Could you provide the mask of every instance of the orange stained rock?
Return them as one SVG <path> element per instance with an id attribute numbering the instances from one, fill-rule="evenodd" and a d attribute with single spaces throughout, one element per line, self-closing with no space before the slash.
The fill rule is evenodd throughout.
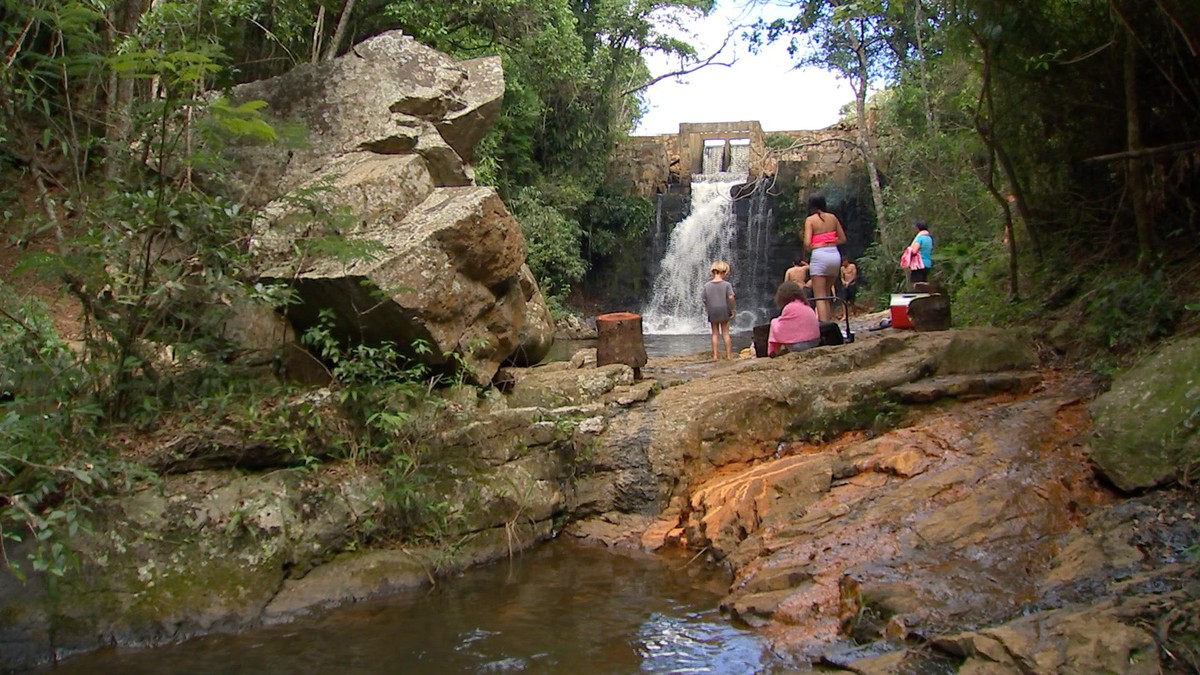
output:
<path id="1" fill-rule="evenodd" d="M 734 611 L 751 611 L 778 648 L 808 655 L 844 637 L 865 611 L 878 613 L 877 634 L 934 631 L 963 622 L 1003 617 L 1037 597 L 1040 581 L 1054 563 L 1056 537 L 1077 525 L 1083 507 L 1109 498 L 1095 483 L 1078 447 L 1079 434 L 1087 432 L 1086 413 L 1073 397 L 1054 390 L 1061 382 L 1050 378 L 1051 386 L 1034 396 L 1005 395 L 917 414 L 913 426 L 870 439 L 861 434 L 824 445 L 792 444 L 781 447 L 781 457 L 723 472 L 698 485 L 690 496 L 686 526 L 693 546 L 708 546 L 733 563 L 736 576 L 724 605 Z"/>

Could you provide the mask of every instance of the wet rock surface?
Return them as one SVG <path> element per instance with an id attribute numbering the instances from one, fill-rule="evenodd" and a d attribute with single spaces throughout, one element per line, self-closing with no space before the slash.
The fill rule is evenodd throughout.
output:
<path id="1" fill-rule="evenodd" d="M 928 416 L 909 427 L 872 439 L 849 439 L 839 448 L 784 448 L 797 454 L 765 463 L 747 475 L 758 496 L 751 504 L 711 500 L 707 484 L 696 493 L 685 525 L 690 535 L 729 560 L 737 576 L 725 605 L 738 616 L 752 608 L 748 621 L 767 624 L 783 646 L 811 654 L 846 640 L 865 642 L 914 634 L 931 635 L 966 625 L 983 625 L 1009 616 L 1039 597 L 1041 575 L 1047 571 L 1061 536 L 1070 530 L 1081 511 L 1107 498 L 1092 481 L 1089 468 L 1067 438 L 1064 447 L 1043 447 L 1046 437 L 1061 439 L 1064 432 L 1046 433 L 1056 425 L 1069 430 L 1078 424 L 1078 403 L 1069 398 L 1045 396 L 1023 401 L 987 401 Z M 739 515 L 718 531 L 725 539 L 710 539 L 705 521 L 720 520 L 733 505 Z M 779 578 L 804 580 L 779 591 Z M 773 464 L 783 469 L 765 479 Z"/>
<path id="2" fill-rule="evenodd" d="M 589 470 L 575 487 L 576 513 L 586 516 L 566 529 L 569 534 L 615 546 L 686 546 L 728 567 L 735 577 L 721 607 L 734 619 L 759 628 L 780 651 L 806 661 L 863 673 L 934 672 L 1193 672 L 1200 660 L 1200 533 L 1196 492 L 1185 487 L 1129 499 L 1114 491 L 1089 462 L 1091 383 L 1033 367 L 1034 356 L 1020 336 L 964 332 L 910 334 L 884 331 L 852 345 L 769 359 L 711 362 L 699 356 L 652 361 L 646 369 L 664 391 L 609 423 L 597 439 Z M 860 378 L 874 383 L 874 390 L 857 388 Z M 874 410 L 874 419 L 846 411 Z"/>

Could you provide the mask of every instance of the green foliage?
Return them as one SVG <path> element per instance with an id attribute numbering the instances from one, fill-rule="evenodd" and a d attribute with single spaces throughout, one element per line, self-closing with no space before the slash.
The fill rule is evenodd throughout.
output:
<path id="1" fill-rule="evenodd" d="M 787 238 L 797 241 L 802 237 L 804 222 L 808 214 L 804 196 L 800 192 L 800 188 L 794 180 L 777 180 L 767 188 L 769 193 L 776 196 L 775 219 L 778 231 Z"/>
<path id="2" fill-rule="evenodd" d="M 229 314 L 228 299 L 241 296 L 244 286 L 245 252 L 241 245 L 248 223 L 237 205 L 193 191 L 176 192 L 160 186 L 138 191 L 110 193 L 91 203 L 88 228 L 81 236 L 64 244 L 62 255 L 34 261 L 31 266 L 67 279 L 70 291 L 81 301 L 88 319 L 85 340 L 88 357 L 98 376 L 92 381 L 92 393 L 106 401 L 106 408 L 116 417 L 150 416 L 142 419 L 150 422 L 159 404 L 169 404 L 172 393 L 165 371 L 218 366 L 230 347 L 223 336 L 223 326 Z"/>
<path id="3" fill-rule="evenodd" d="M 6 130 L 5 154 L 32 165 L 37 170 L 47 164 L 65 161 L 74 164 L 83 162 L 98 140 L 88 133 L 87 111 L 79 109 L 73 104 L 72 95 L 85 99 L 101 86 L 103 71 L 98 66 L 102 56 L 99 22 L 103 17 L 90 2 L 38 0 L 15 2 L 9 0 L 3 6 L 4 21 L 0 23 L 0 41 L 5 45 L 6 65 L 0 71 L 0 121 L 0 129 Z M 41 47 L 47 41 L 51 48 Z"/>
<path id="4" fill-rule="evenodd" d="M 654 206 L 649 199 L 623 194 L 610 186 L 602 186 L 581 209 L 581 220 L 589 261 L 595 256 L 609 256 L 632 245 L 645 235 L 654 220 Z"/>
<path id="5" fill-rule="evenodd" d="M 990 254 L 986 251 L 962 251 L 952 248 L 945 253 L 948 268 L 957 268 L 959 281 L 951 287 L 953 299 L 953 317 L 956 325 L 969 326 L 1000 326 L 1017 325 L 1039 317 L 1039 307 L 1028 301 L 1013 301 L 1006 289 L 1007 261 L 998 254 Z M 939 268 L 940 262 L 935 262 L 935 269 Z"/>
<path id="6" fill-rule="evenodd" d="M 426 444 L 433 432 L 431 425 L 445 405 L 433 389 L 442 380 L 424 364 L 407 358 L 404 354 L 428 352 L 428 345 L 419 341 L 407 350 L 393 344 L 346 344 L 334 335 L 332 310 L 323 310 L 320 322 L 302 335 L 302 341 L 328 366 L 331 379 L 327 398 L 310 394 L 288 397 L 285 403 L 272 407 L 257 425 L 272 442 L 288 448 L 308 465 L 316 465 L 328 459 L 344 459 L 380 471 L 385 487 L 379 497 L 384 505 L 382 518 L 362 533 L 366 536 L 393 536 L 406 539 L 438 536 L 449 528 L 450 506 L 434 487 L 436 472 L 425 465 Z M 314 456 L 312 441 L 333 441 L 322 448 L 328 455 Z M 331 404 L 337 412 L 331 415 Z"/>
<path id="7" fill-rule="evenodd" d="M 34 301 L 18 300 L 12 289 L 0 283 L 0 437 L 5 439 L 0 451 L 0 561 L 20 577 L 33 570 L 62 576 L 69 561 L 68 539 L 85 526 L 95 492 L 108 484 L 111 467 L 95 424 L 102 411 L 88 399 L 78 396 L 78 388 L 86 377 L 74 355 L 56 333 L 43 307 Z M 15 559 L 8 554 L 14 545 L 24 543 L 25 560 Z"/>
<path id="8" fill-rule="evenodd" d="M 549 297 L 563 296 L 586 272 L 586 265 L 580 256 L 582 232 L 578 222 L 564 215 L 561 210 L 545 203 L 543 194 L 535 188 L 524 188 L 509 199 L 508 205 L 521 225 L 526 240 L 528 265 L 540 282 L 543 292 Z"/>
<path id="9" fill-rule="evenodd" d="M 785 134 L 772 132 L 765 135 L 764 144 L 768 149 L 775 150 L 785 150 L 792 147 L 795 143 L 795 139 Z"/>
<path id="10" fill-rule="evenodd" d="M 73 371 L 75 357 L 58 335 L 42 303 L 34 299 L 13 300 L 19 296 L 6 284 L 0 281 L 0 324 L 0 397 L 8 399 L 40 390 L 61 376 L 65 378 L 63 385 L 67 389 L 77 385 L 78 379 Z"/>
<path id="11" fill-rule="evenodd" d="M 1160 272 L 1147 279 L 1142 280 L 1117 274 L 1105 275 L 1098 285 L 1084 295 L 1083 310 L 1089 320 L 1084 333 L 1089 341 L 1105 348 L 1113 354 L 1133 353 L 1148 343 L 1160 340 L 1173 332 L 1180 315 L 1179 300 L 1170 293 Z"/>
<path id="12" fill-rule="evenodd" d="M 865 288 L 860 288 L 857 303 L 872 304 L 877 307 L 887 307 L 889 294 L 903 289 L 906 282 L 903 273 L 899 268 L 897 260 L 885 255 L 880 244 L 876 242 L 869 245 L 856 261 L 860 276 L 867 281 Z M 873 303 L 869 302 L 869 297 L 877 297 L 880 301 Z"/>
<path id="13" fill-rule="evenodd" d="M 405 358 L 406 352 L 427 353 L 430 346 L 418 340 L 409 351 L 389 343 L 374 345 L 357 344 L 346 346 L 332 335 L 332 312 L 324 310 L 321 323 L 306 331 L 302 338 L 330 367 L 332 393 L 346 419 L 356 425 L 347 448 L 353 461 L 367 461 L 380 468 L 386 488 L 381 496 L 387 516 L 379 525 L 387 532 L 406 538 L 437 537 L 448 530 L 451 516 L 450 504 L 436 487 L 437 472 L 425 466 L 426 445 L 433 431 L 430 425 L 444 407 L 444 401 L 434 395 L 433 388 L 441 380 L 425 364 Z M 309 415 L 320 415 L 315 408 Z"/>
<path id="14" fill-rule="evenodd" d="M 401 433 L 408 418 L 403 411 L 388 412 L 389 399 L 395 392 L 391 386 L 402 386 L 405 393 L 415 393 L 424 390 L 424 384 L 430 376 L 429 368 L 422 362 L 409 360 L 394 343 L 386 342 L 375 345 L 359 343 L 348 345 L 334 335 L 335 312 L 329 308 L 322 308 L 319 323 L 306 331 L 300 338 L 321 360 L 328 364 L 332 382 L 330 386 L 342 406 L 368 430 L 391 438 Z M 413 347 L 417 353 L 428 353 L 428 344 L 419 342 Z"/>
<path id="15" fill-rule="evenodd" d="M 331 418 L 320 396 L 280 396 L 278 402 L 265 395 L 255 397 L 246 404 L 243 414 L 228 416 L 237 420 L 248 429 L 250 437 L 286 451 L 306 467 L 314 467 L 320 464 L 322 457 L 357 456 L 358 450 L 352 430 L 337 428 L 337 420 Z"/>
<path id="16" fill-rule="evenodd" d="M 449 500 L 438 496 L 440 492 L 435 474 L 428 470 L 421 462 L 421 453 L 409 451 L 389 453 L 382 466 L 385 488 L 383 499 L 387 516 L 382 525 L 390 532 L 397 533 L 401 538 L 421 540 L 441 540 L 451 529 L 456 516 Z"/>
<path id="17" fill-rule="evenodd" d="M 166 409 L 223 389 L 232 348 L 223 332 L 232 302 L 266 294 L 247 285 L 248 214 L 236 203 L 198 191 L 190 181 L 193 168 L 212 165 L 213 149 L 232 133 L 270 140 L 274 132 L 259 118 L 260 103 L 234 107 L 204 98 L 204 91 L 225 66 L 222 48 L 194 32 L 196 3 L 159 1 L 142 17 L 135 32 L 113 41 L 99 30 L 105 17 L 91 2 L 33 3 L 5 6 L 20 27 L 5 24 L 12 59 L 0 78 L 17 96 L 5 97 L 0 112 L 4 128 L 14 130 L 4 154 L 22 160 L 37 179 L 55 186 L 41 191 L 42 209 L 25 215 L 30 225 L 18 235 L 23 242 L 40 233 L 56 232 L 51 253 L 25 256 L 19 269 L 61 284 L 82 306 L 84 333 L 78 350 L 66 349 L 43 314 L 28 305 L 4 307 L 0 369 L 9 400 L 3 402 L 3 431 L 7 446 L 1 459 L 0 521 L 6 540 L 32 540 L 32 569 L 61 574 L 68 561 L 69 539 L 84 525 L 90 505 L 123 466 L 107 457 L 104 439 L 115 422 L 153 424 Z M 100 100 L 99 87 L 115 85 L 130 94 L 120 102 L 111 89 L 108 109 L 87 109 L 83 104 Z M 105 164 L 94 166 L 91 157 L 103 150 Z"/>

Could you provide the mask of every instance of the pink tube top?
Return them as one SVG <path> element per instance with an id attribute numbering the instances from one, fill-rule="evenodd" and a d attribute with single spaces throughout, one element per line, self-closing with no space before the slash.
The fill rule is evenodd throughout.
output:
<path id="1" fill-rule="evenodd" d="M 837 230 L 833 231 L 813 234 L 811 240 L 811 246 L 814 248 L 820 246 L 831 244 L 836 244 L 838 237 Z"/>

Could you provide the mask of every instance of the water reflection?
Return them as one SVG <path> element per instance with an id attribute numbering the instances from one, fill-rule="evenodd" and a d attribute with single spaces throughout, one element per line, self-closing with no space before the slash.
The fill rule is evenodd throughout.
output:
<path id="1" fill-rule="evenodd" d="M 317 616 L 236 636 L 210 636 L 174 646 L 146 650 L 116 649 L 85 655 L 64 662 L 52 672 L 90 674 L 184 673 L 261 674 L 309 672 L 352 673 L 631 673 L 775 673 L 780 666 L 758 635 L 731 625 L 714 610 L 728 580 L 715 572 L 684 565 L 687 561 L 584 547 L 568 542 L 554 542 L 506 562 L 478 568 L 426 590 L 330 611 Z"/>

